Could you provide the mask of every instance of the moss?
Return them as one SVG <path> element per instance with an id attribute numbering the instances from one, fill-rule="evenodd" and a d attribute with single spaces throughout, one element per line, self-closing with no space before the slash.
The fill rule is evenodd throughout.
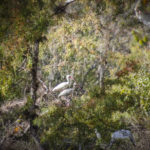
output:
<path id="1" fill-rule="evenodd" d="M 142 47 L 144 44 L 143 40 L 139 40 L 139 43 Z"/>
<path id="2" fill-rule="evenodd" d="M 146 43 L 148 42 L 148 37 L 146 36 L 143 37 L 143 42 Z"/>

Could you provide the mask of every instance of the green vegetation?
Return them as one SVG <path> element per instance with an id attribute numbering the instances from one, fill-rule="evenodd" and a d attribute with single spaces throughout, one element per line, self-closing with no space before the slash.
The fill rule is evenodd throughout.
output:
<path id="1" fill-rule="evenodd" d="M 150 58 L 150 36 L 148 27 L 146 26 L 135 17 L 134 8 L 131 8 L 137 3 L 133 0 L 95 0 L 91 1 L 87 0 L 82 0 L 71 2 L 66 5 L 65 1 L 61 0 L 56 1 L 36 0 L 28 0 L 24 2 L 19 0 L 4 0 L 0 8 L 0 113 L 0 147 L 4 150 L 35 150 L 71 150 L 75 149 L 90 150 L 106 149 L 119 150 L 149 150 L 149 140 L 148 142 L 150 127 Z M 76 88 L 73 93 L 65 98 L 58 98 L 58 93 L 51 92 L 54 86 L 65 81 L 66 74 L 71 74 L 74 79 L 70 86 L 71 88 L 76 81 Z M 136 142 L 136 148 L 127 140 L 119 140 L 110 148 L 107 147 L 111 139 L 111 135 L 115 130 L 126 129 L 131 131 Z M 143 0 L 139 5 L 144 12 L 148 12 L 150 7 L 150 2 Z M 95 133 L 96 128 L 100 132 L 102 139 L 97 139 Z M 70 99 L 70 104 L 66 105 L 66 99 Z"/>

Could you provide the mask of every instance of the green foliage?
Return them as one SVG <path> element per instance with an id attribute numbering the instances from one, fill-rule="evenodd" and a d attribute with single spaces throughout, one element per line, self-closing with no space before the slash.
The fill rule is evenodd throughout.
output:
<path id="1" fill-rule="evenodd" d="M 0 94 L 1 100 L 13 99 L 13 98 L 22 96 L 25 87 L 27 83 L 30 78 L 27 79 L 30 70 L 32 65 L 31 59 L 29 55 L 33 52 L 31 52 L 32 44 L 38 39 L 47 31 L 48 24 L 52 24 L 52 20 L 51 17 L 54 12 L 54 8 L 62 1 L 40 1 L 36 0 L 32 1 L 31 0 L 23 1 L 16 0 L 16 1 L 12 0 L 8 1 L 9 0 L 5 0 L 1 3 L 0 10 L 0 18 L 1 16 L 0 25 L 0 44 L 1 42 L 0 51 L 0 81 L 1 85 L 0 90 Z"/>
<path id="2" fill-rule="evenodd" d="M 143 36 L 143 35 L 134 31 L 132 32 L 135 42 L 136 42 L 140 45 L 138 46 L 143 46 L 147 44 L 148 40 L 148 37 L 147 36 Z"/>
<path id="3" fill-rule="evenodd" d="M 73 74 L 74 78 L 78 85 L 85 83 L 83 87 L 86 92 L 73 97 L 71 101 L 71 106 L 67 107 L 54 105 L 49 101 L 54 101 L 54 97 L 49 94 L 46 102 L 47 106 L 40 106 L 41 111 L 39 116 L 33 121 L 35 126 L 39 126 L 37 134 L 46 149 L 77 149 L 80 143 L 83 149 L 93 149 L 105 147 L 103 143 L 106 145 L 110 142 L 111 133 L 122 128 L 129 128 L 133 123 L 131 118 L 135 119 L 137 124 L 141 124 L 141 118 L 148 118 L 150 110 L 150 79 L 149 75 L 150 59 L 150 54 L 148 46 L 149 42 L 149 35 L 142 29 L 133 23 L 132 26 L 125 24 L 126 20 L 122 17 L 122 20 L 116 19 L 116 17 L 125 13 L 129 10 L 131 5 L 134 1 L 105 0 L 83 1 L 76 2 L 70 9 L 74 13 L 64 13 L 62 16 L 50 18 L 56 8 L 62 1 L 22 1 L 14 1 L 14 5 L 19 5 L 14 12 L 13 1 L 9 4 L 8 0 L 5 0 L 0 7 L 0 14 L 5 16 L 0 24 L 0 40 L 1 44 L 0 51 L 0 100 L 6 100 L 24 96 L 23 94 L 26 87 L 30 90 L 31 82 L 29 72 L 32 66 L 32 59 L 30 55 L 34 41 L 38 39 L 45 34 L 47 37 L 47 41 L 40 44 L 40 50 L 39 55 L 40 63 L 38 67 L 42 70 L 42 80 L 53 87 L 58 83 L 65 79 L 66 74 Z M 104 77 L 104 90 L 100 88 L 98 81 L 99 77 L 99 64 L 106 63 Z M 28 112 L 29 108 L 34 104 L 30 96 L 28 96 L 28 100 L 21 113 Z M 126 43 L 122 46 L 116 36 L 120 30 L 129 37 L 125 38 L 120 32 L 119 36 L 123 42 L 129 38 Z M 96 127 L 101 134 L 102 139 L 97 140 L 94 130 Z M 111 19 L 107 23 L 109 32 L 107 32 L 107 28 L 102 26 L 101 21 Z M 19 71 L 22 61 L 26 58 L 27 60 L 26 64 L 21 72 Z M 123 141 L 119 141 L 112 149 L 117 149 L 122 145 Z M 129 49 L 130 53 L 125 53 L 124 45 Z M 148 128 L 148 124 L 143 121 L 142 125 Z M 100 60 L 104 57 L 107 59 L 105 63 Z M 14 21 L 8 19 L 8 17 L 15 17 Z M 91 69 L 89 68 L 95 64 L 95 68 Z M 124 26 L 119 27 L 122 21 Z M 117 46 L 112 42 L 117 41 Z M 55 25 L 49 28 L 48 25 Z M 132 27 L 137 27 L 136 31 Z M 7 7 L 11 9 L 4 10 Z M 133 22 L 130 17 L 128 19 Z M 123 51 L 119 50 L 123 47 Z M 111 48 L 116 46 L 116 49 Z M 3 34 L 7 32 L 10 34 Z M 129 33 L 133 30 L 132 34 Z"/>
<path id="4" fill-rule="evenodd" d="M 72 104 L 69 108 L 65 107 L 61 107 L 51 106 L 47 109 L 42 109 L 42 116 L 37 118 L 34 123 L 40 127 L 41 131 L 41 141 L 44 143 L 48 143 L 49 148 L 55 149 L 56 147 L 63 150 L 67 145 L 66 141 L 70 142 L 69 147 L 77 147 L 79 140 L 82 144 L 84 148 L 85 145 L 91 144 L 91 142 L 99 144 L 106 142 L 109 142 L 111 132 L 120 129 L 124 128 L 128 125 L 127 118 L 129 119 L 133 113 L 140 112 L 148 116 L 150 109 L 149 94 L 150 84 L 149 80 L 150 80 L 148 72 L 140 71 L 137 73 L 132 73 L 127 77 L 121 78 L 119 82 L 114 82 L 106 91 L 105 95 L 103 95 L 99 92 L 101 91 L 98 87 L 94 87 L 94 88 L 88 91 L 88 93 L 80 98 L 74 99 L 72 100 Z M 102 137 L 101 141 L 96 140 L 95 138 L 94 128 L 97 128 L 100 133 L 101 133 Z"/>
<path id="5" fill-rule="evenodd" d="M 87 149 L 86 145 L 92 145 L 93 148 L 96 148 L 96 144 L 102 146 L 102 143 L 108 143 L 110 140 L 110 136 L 113 131 L 124 128 L 130 128 L 132 117 L 137 119 L 138 123 L 140 119 L 135 115 L 139 113 L 141 117 L 146 117 L 149 113 L 150 109 L 149 100 L 149 75 L 148 70 L 150 54 L 147 47 L 149 40 L 148 34 L 144 34 L 140 29 L 138 32 L 133 30 L 131 40 L 127 45 L 130 50 L 130 53 L 124 54 L 119 51 L 115 52 L 109 51 L 107 54 L 107 68 L 109 73 L 105 74 L 105 78 L 104 82 L 105 86 L 105 92 L 103 93 L 96 81 L 97 81 L 97 67 L 89 72 L 86 79 L 84 87 L 86 91 L 86 93 L 80 97 L 74 98 L 70 107 L 66 107 L 50 106 L 42 110 L 42 115 L 36 118 L 34 122 L 40 129 L 39 133 L 42 142 L 50 149 L 71 149 L 75 148 L 76 150 L 80 140 L 84 150 Z M 100 46 L 105 43 L 104 36 L 100 37 L 101 30 L 103 30 L 99 24 L 99 19 L 97 16 L 97 12 L 91 10 L 93 9 L 87 8 L 83 17 L 81 16 L 76 19 L 71 19 L 67 16 L 58 21 L 57 27 L 54 27 L 49 30 L 50 34 L 47 35 L 48 40 L 47 45 L 41 45 L 41 61 L 48 62 L 46 65 L 41 66 L 44 74 L 47 79 L 49 74 L 57 78 L 51 78 L 52 87 L 61 81 L 63 77 L 67 74 L 73 73 L 77 83 L 82 82 L 85 74 L 93 64 L 96 61 L 100 63 L 100 58 L 105 51 Z M 116 15 L 129 9 L 132 2 L 118 1 L 103 1 L 105 9 L 105 13 Z M 94 128 L 98 129 L 102 136 L 102 140 L 97 140 L 94 132 Z M 121 145 L 122 141 L 112 148 L 115 149 Z"/>

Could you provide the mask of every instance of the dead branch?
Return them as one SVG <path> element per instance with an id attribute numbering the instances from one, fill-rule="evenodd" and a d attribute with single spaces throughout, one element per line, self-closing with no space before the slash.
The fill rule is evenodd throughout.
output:
<path id="1" fill-rule="evenodd" d="M 25 69 L 26 64 L 27 62 L 27 58 L 26 58 L 22 61 L 22 65 L 21 63 L 20 67 L 18 67 L 18 70 L 17 68 L 16 72 L 20 72 Z"/>
<path id="2" fill-rule="evenodd" d="M 84 75 L 83 80 L 80 87 L 82 88 L 80 89 L 83 89 L 85 82 L 89 73 L 90 72 L 94 69 L 96 68 L 97 64 L 97 62 L 94 62 Z"/>

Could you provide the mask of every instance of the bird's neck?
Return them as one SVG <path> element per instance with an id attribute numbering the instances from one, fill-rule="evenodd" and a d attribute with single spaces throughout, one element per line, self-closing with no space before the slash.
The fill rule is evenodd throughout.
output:
<path id="1" fill-rule="evenodd" d="M 70 78 L 67 78 L 67 82 L 70 83 Z"/>
<path id="2" fill-rule="evenodd" d="M 68 79 L 67 84 L 70 84 L 70 80 L 69 81 Z"/>

